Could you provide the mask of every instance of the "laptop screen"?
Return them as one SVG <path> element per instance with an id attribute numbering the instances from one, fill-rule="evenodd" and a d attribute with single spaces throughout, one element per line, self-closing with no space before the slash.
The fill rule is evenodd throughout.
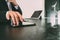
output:
<path id="1" fill-rule="evenodd" d="M 31 17 L 32 18 L 38 18 L 40 15 L 42 11 L 43 10 L 38 10 L 40 11 L 35 11 Z"/>

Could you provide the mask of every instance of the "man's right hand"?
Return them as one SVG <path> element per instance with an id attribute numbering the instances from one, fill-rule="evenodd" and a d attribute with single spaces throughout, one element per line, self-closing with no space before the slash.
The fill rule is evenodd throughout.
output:
<path id="1" fill-rule="evenodd" d="M 6 14 L 6 19 L 8 20 L 12 20 L 13 24 L 17 26 L 19 25 L 19 21 L 23 22 L 23 18 L 21 14 L 19 12 L 15 11 L 8 11 Z"/>

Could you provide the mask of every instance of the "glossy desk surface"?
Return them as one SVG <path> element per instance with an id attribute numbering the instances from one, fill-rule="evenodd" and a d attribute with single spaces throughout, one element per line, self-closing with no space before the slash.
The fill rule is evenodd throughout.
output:
<path id="1" fill-rule="evenodd" d="M 52 32 L 52 31 L 48 31 L 52 29 L 46 28 L 47 26 L 49 27 L 48 24 L 47 25 L 45 20 L 30 20 L 30 22 L 33 22 L 37 24 L 34 26 L 17 27 L 17 28 L 10 27 L 9 25 L 0 25 L 0 40 L 53 40 L 54 39 L 55 40 L 56 37 L 56 40 L 57 40 L 57 37 L 54 36 L 57 36 L 58 33 L 58 30 L 57 33 L 55 32 L 56 34 L 53 33 L 55 31 Z M 55 30 L 55 29 L 54 30 Z M 56 29 L 57 30 L 57 29 Z M 52 35 L 52 36 L 51 35 Z M 52 37 L 52 38 L 51 37 Z M 53 37 L 54 37 L 54 38 Z"/>

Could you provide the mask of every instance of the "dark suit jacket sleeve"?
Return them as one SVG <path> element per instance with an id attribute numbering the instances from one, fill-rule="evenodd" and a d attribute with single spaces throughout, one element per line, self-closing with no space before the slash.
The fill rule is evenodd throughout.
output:
<path id="1" fill-rule="evenodd" d="M 8 11 L 7 5 L 5 1 L 6 0 L 0 0 L 0 23 L 2 23 L 7 22 L 6 17 L 7 16 L 5 16 L 7 11 Z"/>
<path id="2" fill-rule="evenodd" d="M 0 23 L 7 22 L 9 21 L 6 19 L 6 12 L 8 11 L 0 11 Z"/>

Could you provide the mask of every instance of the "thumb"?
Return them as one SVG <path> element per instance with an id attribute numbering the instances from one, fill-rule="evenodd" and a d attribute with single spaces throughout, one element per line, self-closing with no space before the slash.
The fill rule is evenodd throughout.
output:
<path id="1" fill-rule="evenodd" d="M 8 12 L 6 14 L 6 19 L 9 20 L 10 18 L 10 16 Z"/>

